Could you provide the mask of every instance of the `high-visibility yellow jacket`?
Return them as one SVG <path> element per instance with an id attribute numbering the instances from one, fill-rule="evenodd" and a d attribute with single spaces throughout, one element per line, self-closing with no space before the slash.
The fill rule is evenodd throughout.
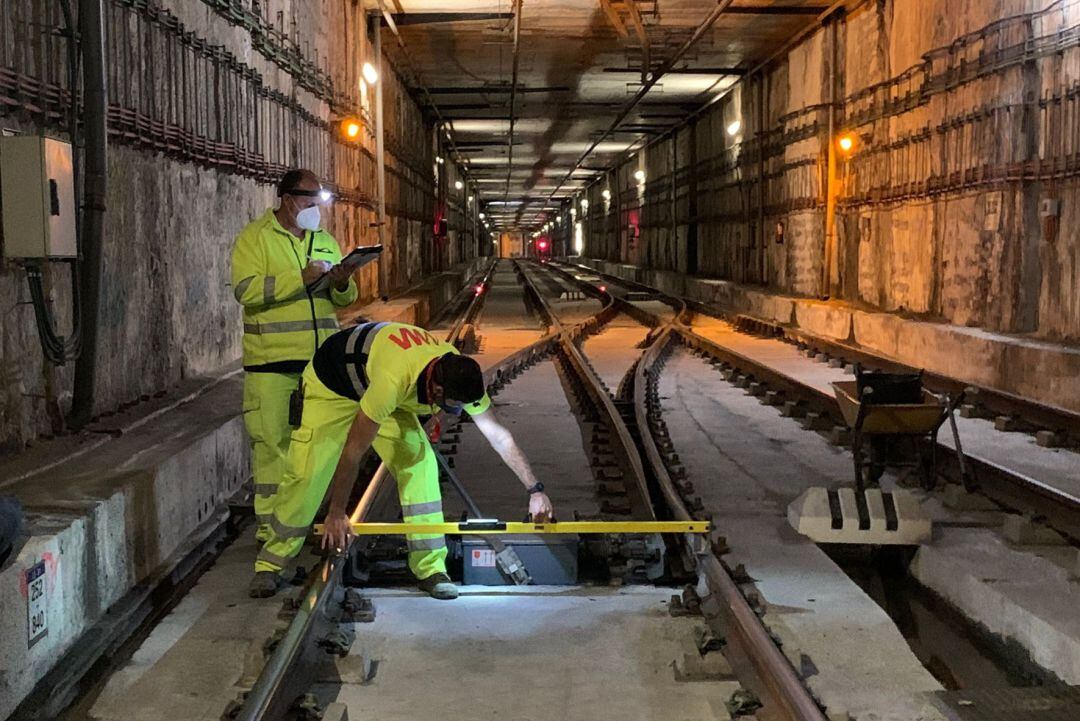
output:
<path id="1" fill-rule="evenodd" d="M 232 255 L 232 283 L 235 297 L 243 307 L 243 362 L 245 369 L 279 372 L 301 372 L 320 343 L 339 328 L 334 307 L 348 305 L 357 299 L 358 291 L 354 279 L 344 292 L 333 289 L 313 294 L 307 293 L 301 274 L 309 260 L 325 260 L 335 264 L 341 260 L 341 252 L 336 240 L 326 230 L 306 231 L 301 239 L 286 231 L 278 222 L 272 210 L 267 210 L 265 214 L 253 221 L 241 231 L 235 240 Z"/>

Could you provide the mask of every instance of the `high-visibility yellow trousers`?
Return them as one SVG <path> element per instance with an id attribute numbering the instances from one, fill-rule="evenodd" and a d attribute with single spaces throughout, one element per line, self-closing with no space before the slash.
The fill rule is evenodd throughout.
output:
<path id="1" fill-rule="evenodd" d="M 291 558 L 299 553 L 332 479 L 350 427 L 359 409 L 359 402 L 334 394 L 319 380 L 309 363 L 303 375 L 304 399 L 302 424 L 291 435 L 284 475 L 274 498 L 273 511 L 268 521 L 271 534 L 258 554 L 255 566 L 256 571 L 281 571 Z M 396 481 L 404 522 L 443 523 L 441 494 L 438 482 L 438 465 L 426 434 L 414 413 L 398 410 L 381 425 L 373 447 Z M 407 534 L 409 568 L 419 580 L 446 570 L 445 561 L 447 553 L 445 538 L 439 534 Z"/>
<path id="2" fill-rule="evenodd" d="M 300 379 L 300 374 L 247 372 L 244 377 L 243 400 L 243 414 L 245 426 L 251 442 L 251 460 L 254 485 L 254 509 L 259 525 L 256 535 L 260 541 L 269 537 L 268 520 L 272 511 L 273 499 L 284 471 L 292 428 L 288 422 L 289 395 L 296 389 Z"/>

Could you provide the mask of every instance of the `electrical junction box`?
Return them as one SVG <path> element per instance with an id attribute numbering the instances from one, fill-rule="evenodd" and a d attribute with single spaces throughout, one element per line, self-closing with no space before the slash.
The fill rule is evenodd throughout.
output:
<path id="1" fill-rule="evenodd" d="M 579 536 L 569 535 L 499 535 L 499 539 L 516 552 L 536 585 L 576 585 L 578 581 L 578 556 Z M 495 553 L 482 537 L 462 534 L 460 544 L 463 563 L 463 583 L 467 585 L 512 585 L 512 581 L 503 576 L 496 564 Z"/>
<path id="2" fill-rule="evenodd" d="M 5 258 L 71 258 L 77 255 L 75 226 L 76 210 L 75 206 L 72 149 L 68 142 L 37 136 L 0 137 L 0 191 L 4 253 Z"/>

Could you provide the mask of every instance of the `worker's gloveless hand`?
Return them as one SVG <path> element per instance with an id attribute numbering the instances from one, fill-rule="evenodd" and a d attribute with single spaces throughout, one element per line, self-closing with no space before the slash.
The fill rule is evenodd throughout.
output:
<path id="1" fill-rule="evenodd" d="M 325 520 L 324 534 L 321 545 L 323 549 L 342 550 L 348 547 L 349 540 L 352 535 L 352 527 L 348 515 L 342 512 L 336 512 L 330 509 Z"/>
<path id="2" fill-rule="evenodd" d="M 330 271 L 333 266 L 329 261 L 321 260 L 311 260 L 302 272 L 302 278 L 305 285 L 309 285 L 317 280 L 324 274 Z"/>
<path id="3" fill-rule="evenodd" d="M 329 273 L 329 279 L 331 283 L 337 290 L 342 291 L 347 289 L 351 274 L 350 270 L 344 266 L 340 264 L 332 267 Z"/>
<path id="4" fill-rule="evenodd" d="M 529 512 L 534 523 L 543 523 L 550 522 L 554 516 L 552 504 L 546 493 L 541 492 L 530 495 L 529 504 Z"/>

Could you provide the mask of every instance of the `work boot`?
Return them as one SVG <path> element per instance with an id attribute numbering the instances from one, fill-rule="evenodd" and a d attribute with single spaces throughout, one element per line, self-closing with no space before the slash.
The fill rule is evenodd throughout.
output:
<path id="1" fill-rule="evenodd" d="M 452 600 L 457 598 L 459 594 L 458 588 L 445 573 L 439 572 L 418 581 L 418 587 L 435 599 L 444 600 Z"/>
<path id="2" fill-rule="evenodd" d="M 257 571 L 249 585 L 249 596 L 252 598 L 266 598 L 274 596 L 277 592 L 281 584 L 281 577 L 276 573 L 272 571 Z"/>

